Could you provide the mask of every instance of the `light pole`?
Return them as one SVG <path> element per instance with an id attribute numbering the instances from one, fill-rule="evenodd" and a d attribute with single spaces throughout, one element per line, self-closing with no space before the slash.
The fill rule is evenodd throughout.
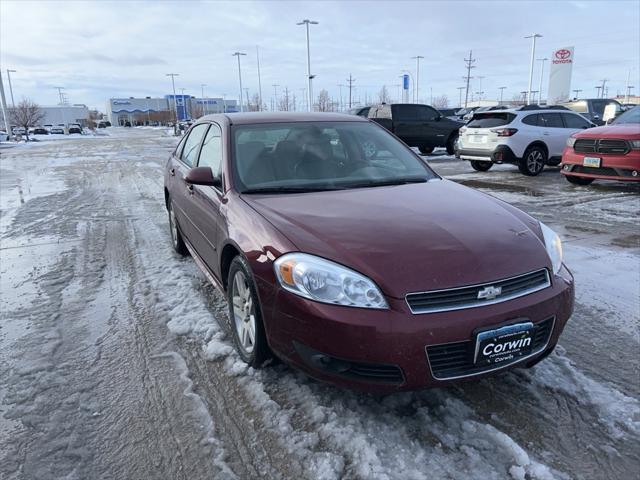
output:
<path id="1" fill-rule="evenodd" d="M 7 113 L 5 96 L 3 84 L 2 80 L 2 76 L 0 73 L 0 105 L 2 112 L 4 120 L 7 135 L 12 136 L 12 132 L 9 127 L 9 121 Z"/>
<path id="2" fill-rule="evenodd" d="M 462 105 L 462 91 L 466 88 L 463 86 L 461 87 L 457 87 L 457 88 L 459 91 L 459 106 L 461 109 Z"/>
<path id="3" fill-rule="evenodd" d="M 425 58 L 423 56 L 417 55 L 419 56 L 411 57 L 412 59 L 416 59 L 417 63 L 417 73 L 416 77 L 415 94 L 415 102 L 419 104 L 419 86 L 420 66 L 420 59 L 421 59 Z"/>
<path id="4" fill-rule="evenodd" d="M 12 103 L 12 108 L 15 109 L 15 103 L 12 88 L 11 78 L 10 73 L 16 73 L 16 70 L 8 69 L 7 70 L 7 74 L 10 92 L 11 99 Z"/>
<path id="5" fill-rule="evenodd" d="M 166 76 L 170 76 L 172 81 L 173 96 L 174 104 L 174 135 L 177 135 L 178 130 L 177 127 L 178 120 L 177 107 L 177 101 L 175 89 L 175 77 L 180 75 L 176 73 L 168 73 L 170 74 L 166 74 Z"/>
<path id="6" fill-rule="evenodd" d="M 535 53 L 536 40 L 543 36 L 539 34 L 535 33 L 533 35 L 527 36 L 523 38 L 532 38 L 532 45 L 530 61 L 530 68 L 526 102 L 528 104 L 532 103 L 531 102 L 531 95 L 533 76 L 534 65 Z"/>
<path id="7" fill-rule="evenodd" d="M 596 86 L 595 87 L 597 91 L 597 95 L 596 98 L 600 98 L 600 88 L 601 90 L 602 86 L 598 85 Z"/>
<path id="8" fill-rule="evenodd" d="M 239 89 L 240 96 L 239 94 L 240 110 L 242 112 L 244 111 L 242 99 L 243 95 L 243 91 L 242 82 L 241 72 L 240 57 L 242 56 L 246 56 L 246 53 L 240 52 L 238 51 L 231 55 L 237 57 L 238 66 L 239 84 L 240 91 Z"/>
<path id="9" fill-rule="evenodd" d="M 312 111 L 312 101 L 313 97 L 312 88 L 312 81 L 314 77 L 311 73 L 310 64 L 310 52 L 309 29 L 309 25 L 317 25 L 319 22 L 305 19 L 300 22 L 296 25 L 306 25 L 307 56 L 307 65 L 308 87 L 308 111 Z"/>
<path id="10" fill-rule="evenodd" d="M 257 45 L 256 47 L 257 69 L 258 76 L 258 80 L 259 92 L 258 91 L 259 100 L 258 111 L 262 111 L 262 96 L 261 81 L 260 64 L 259 49 Z"/>
<path id="11" fill-rule="evenodd" d="M 549 59 L 547 58 L 542 58 L 540 59 L 536 59 L 541 62 L 541 68 L 538 93 L 539 91 L 538 98 L 538 104 L 541 104 L 542 100 L 542 90 L 543 80 L 544 68 L 545 62 Z"/>
<path id="12" fill-rule="evenodd" d="M 505 86 L 501 86 L 503 87 L 499 87 L 500 93 L 500 106 L 503 102 L 503 92 L 507 87 Z"/>
<path id="13" fill-rule="evenodd" d="M 277 111 L 278 109 L 278 102 L 277 87 L 280 85 L 278 84 L 272 84 L 272 85 L 274 89 L 274 106 L 273 111 Z"/>
<path id="14" fill-rule="evenodd" d="M 185 93 L 186 88 L 180 88 L 181 92 L 182 99 L 185 116 L 188 114 L 189 119 L 191 119 L 191 114 L 190 107 L 189 109 L 185 100 L 185 96 L 184 91 Z"/>
<path id="15" fill-rule="evenodd" d="M 575 98 L 578 99 L 579 93 L 583 90 L 579 89 L 574 89 L 573 91 L 575 95 L 574 99 Z"/>
<path id="16" fill-rule="evenodd" d="M 204 92 L 204 87 L 208 86 L 206 85 L 208 84 L 201 84 L 202 101 L 203 109 L 202 114 L 205 115 L 208 113 L 208 108 L 206 108 Z"/>
<path id="17" fill-rule="evenodd" d="M 625 103 L 629 104 L 629 98 L 631 94 L 631 90 L 635 87 L 631 85 L 628 85 L 627 88 L 626 98 L 626 102 Z"/>
<path id="18" fill-rule="evenodd" d="M 223 95 L 223 113 L 226 113 L 226 93 L 221 94 Z"/>

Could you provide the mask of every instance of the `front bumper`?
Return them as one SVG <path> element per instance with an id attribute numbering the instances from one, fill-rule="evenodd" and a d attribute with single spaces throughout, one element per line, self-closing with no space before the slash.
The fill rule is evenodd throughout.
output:
<path id="1" fill-rule="evenodd" d="M 533 364 L 553 350 L 563 329 L 573 310 L 574 291 L 572 274 L 563 267 L 558 276 L 554 276 L 550 287 L 526 296 L 496 304 L 462 310 L 423 314 L 412 314 L 404 299 L 388 298 L 390 310 L 374 310 L 327 305 L 307 300 L 280 289 L 268 295 L 274 302 L 262 307 L 270 346 L 278 356 L 311 376 L 337 385 L 366 391 L 387 392 L 443 386 L 462 379 L 488 375 L 500 370 Z M 531 356 L 489 371 L 473 372 L 469 375 L 458 375 L 451 379 L 437 378 L 427 353 L 428 347 L 471 342 L 477 329 L 509 324 L 516 320 L 528 319 L 536 325 L 553 318 L 553 323 L 542 347 Z"/>
<path id="2" fill-rule="evenodd" d="M 576 153 L 571 147 L 565 147 L 562 158 L 561 169 L 561 173 L 568 176 L 621 181 L 640 181 L 640 150 L 631 150 L 627 155 L 618 155 L 594 153 L 590 154 L 580 153 Z M 584 156 L 596 157 L 601 158 L 601 164 L 599 168 L 587 167 L 583 166 Z"/>
<path id="3" fill-rule="evenodd" d="M 484 150 L 459 148 L 456 152 L 456 158 L 472 161 L 488 161 L 496 163 L 516 163 L 519 159 L 508 145 L 499 145 L 493 150 Z"/>

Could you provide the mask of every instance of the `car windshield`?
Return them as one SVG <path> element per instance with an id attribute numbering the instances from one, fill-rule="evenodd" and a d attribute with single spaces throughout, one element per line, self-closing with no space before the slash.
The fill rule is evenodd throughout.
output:
<path id="1" fill-rule="evenodd" d="M 487 112 L 483 113 L 475 113 L 471 121 L 466 126 L 470 128 L 489 128 L 506 125 L 512 122 L 516 115 L 508 112 L 492 112 L 490 113 Z"/>
<path id="2" fill-rule="evenodd" d="M 625 112 L 610 123 L 614 124 L 640 124 L 640 106 L 637 106 Z"/>
<path id="3" fill-rule="evenodd" d="M 244 193 L 275 192 L 284 193 L 355 188 L 422 182 L 438 177 L 430 168 L 405 146 L 380 127 L 368 122 L 296 122 L 286 123 L 241 125 L 233 127 L 234 170 L 238 190 Z"/>

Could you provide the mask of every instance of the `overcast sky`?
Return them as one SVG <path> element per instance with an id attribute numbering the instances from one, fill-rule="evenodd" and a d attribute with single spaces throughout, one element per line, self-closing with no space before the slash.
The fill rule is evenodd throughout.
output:
<path id="1" fill-rule="evenodd" d="M 57 86 L 64 86 L 70 103 L 81 103 L 104 110 L 107 97 L 160 96 L 171 92 L 171 83 L 166 73 L 177 72 L 176 88 L 186 88 L 185 93 L 200 96 L 202 82 L 207 84 L 204 95 L 238 97 L 237 59 L 230 54 L 238 50 L 248 53 L 242 59 L 243 85 L 257 93 L 256 45 L 260 47 L 263 99 L 268 105 L 276 83 L 279 95 L 285 86 L 300 97 L 306 75 L 306 48 L 304 27 L 295 24 L 306 17 L 320 23 L 311 27 L 311 60 L 315 95 L 324 87 L 336 98 L 350 73 L 356 78 L 354 97 L 375 96 L 384 84 L 395 98 L 401 70 L 408 69 L 415 75 L 416 66 L 412 56 L 421 55 L 420 99 L 429 103 L 431 88 L 434 96 L 446 94 L 455 106 L 466 69 L 463 60 L 472 48 L 476 59 L 472 91 L 484 90 L 486 98 L 497 98 L 499 86 L 506 86 L 505 99 L 527 88 L 531 41 L 522 37 L 540 32 L 536 57 L 549 57 L 556 47 L 576 46 L 572 88 L 583 89 L 582 96 L 595 96 L 595 85 L 606 77 L 610 95 L 624 92 L 629 70 L 636 93 L 640 88 L 640 1 L 538 1 L 534 2 L 462 1 L 375 1 L 253 2 L 145 1 L 141 2 L 37 1 L 0 0 L 0 60 L 6 93 L 9 98 L 6 70 L 11 68 L 14 97 L 28 97 L 45 106 L 58 103 Z M 540 62 L 536 62 L 534 86 L 537 91 Z"/>

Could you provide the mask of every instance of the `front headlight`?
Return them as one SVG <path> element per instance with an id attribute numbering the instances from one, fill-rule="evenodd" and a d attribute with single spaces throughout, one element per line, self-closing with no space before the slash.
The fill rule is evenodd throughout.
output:
<path id="1" fill-rule="evenodd" d="M 577 139 L 575 137 L 571 136 L 567 138 L 566 145 L 569 147 L 573 148 L 575 143 Z"/>
<path id="2" fill-rule="evenodd" d="M 632 149 L 636 149 L 636 150 L 640 149 L 640 140 L 632 140 L 631 142 L 630 140 L 631 147 Z"/>
<path id="3" fill-rule="evenodd" d="M 311 255 L 302 253 L 289 253 L 278 258 L 274 263 L 275 272 L 281 286 L 285 289 L 293 293 L 312 300 L 332 304 L 365 308 L 388 309 L 388 304 L 377 286 L 368 278 L 352 270 L 331 261 Z"/>
<path id="4" fill-rule="evenodd" d="M 540 226 L 542 230 L 546 249 L 551 261 L 554 274 L 557 274 L 561 267 L 563 258 L 562 246 L 560 238 L 554 231 L 540 221 Z"/>

